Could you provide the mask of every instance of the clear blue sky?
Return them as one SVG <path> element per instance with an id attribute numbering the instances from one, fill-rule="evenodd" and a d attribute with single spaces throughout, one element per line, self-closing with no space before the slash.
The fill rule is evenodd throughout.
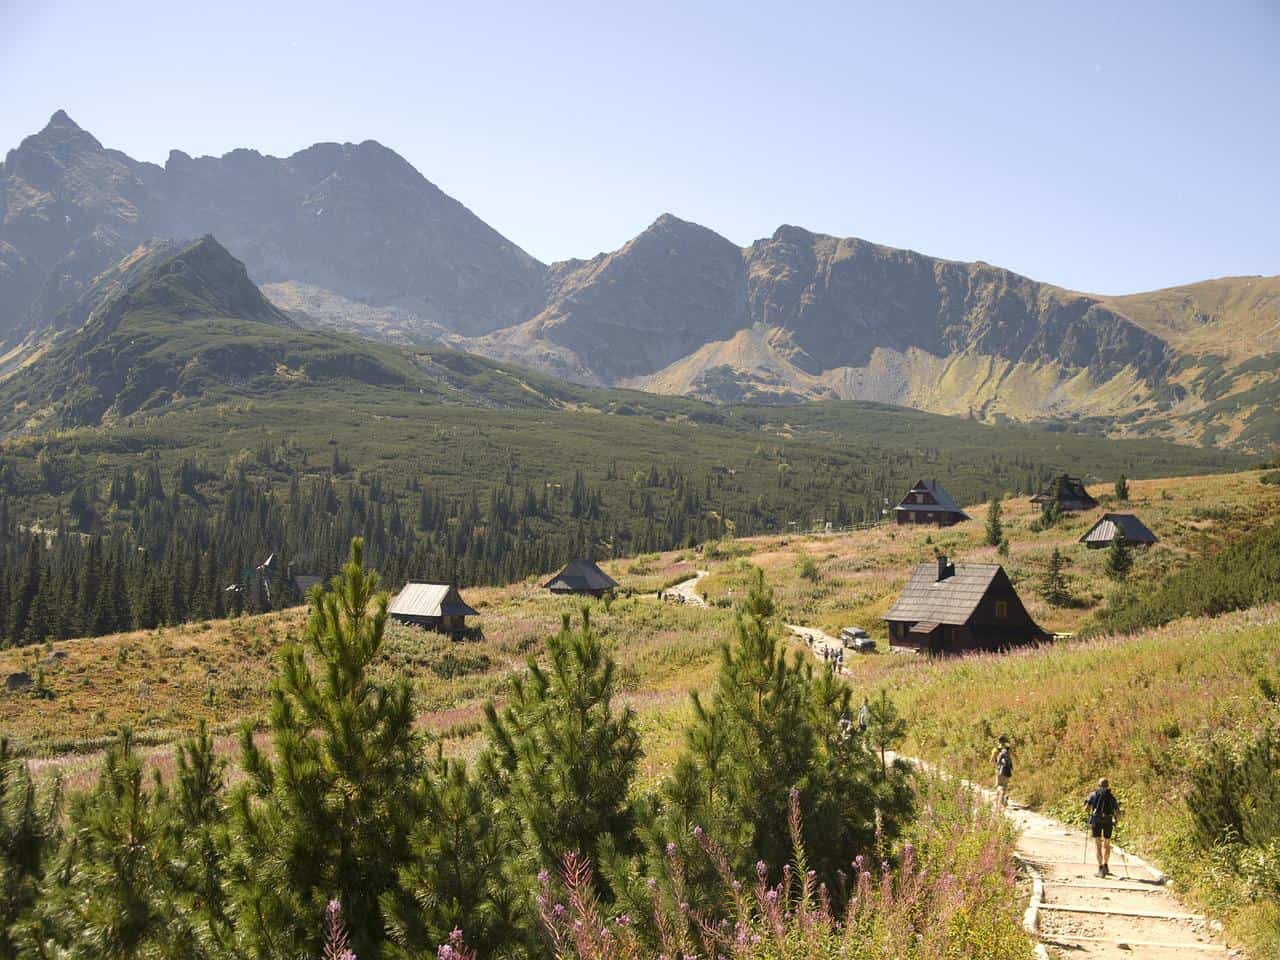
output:
<path id="1" fill-rule="evenodd" d="M 1148 2 L 978 3 L 737 2 L 441 3 L 222 2 L 214 4 L 0 0 L 0 151 L 41 127 L 59 106 L 107 145 L 161 163 L 172 146 L 194 154 L 219 154 L 242 145 L 283 156 L 318 140 L 380 140 L 530 253 L 546 261 L 616 248 L 665 211 L 699 222 L 744 245 L 786 222 L 959 259 L 981 259 L 1077 289 L 1118 294 L 1226 274 L 1280 273 L 1280 4 L 1275 0 L 1210 3 Z"/>

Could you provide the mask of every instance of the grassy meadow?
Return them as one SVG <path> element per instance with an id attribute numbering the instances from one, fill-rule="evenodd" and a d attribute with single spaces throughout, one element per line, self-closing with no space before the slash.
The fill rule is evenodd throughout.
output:
<path id="1" fill-rule="evenodd" d="M 1034 617 L 1047 630 L 1072 634 L 1103 604 L 1111 585 L 1102 572 L 1106 551 L 1090 551 L 1075 542 L 1102 511 L 1067 517 L 1047 531 L 1029 530 L 1039 511 L 1024 497 L 1002 503 L 1008 556 L 984 544 L 985 505 L 970 505 L 973 520 L 948 529 L 881 527 L 849 534 L 760 537 L 709 544 L 702 548 L 620 559 L 603 564 L 620 583 L 624 594 L 610 604 L 590 602 L 593 625 L 614 650 L 627 694 L 656 708 L 706 685 L 714 672 L 719 644 L 728 637 L 732 605 L 758 570 L 763 570 L 785 621 L 834 631 L 857 624 L 884 640 L 882 620 L 913 566 L 939 549 L 962 562 L 1002 562 Z M 276 649 L 305 628 L 305 607 L 276 613 L 61 642 L 46 646 L 0 650 L 0 674 L 24 670 L 38 680 L 39 695 L 0 693 L 0 726 L 21 753 L 45 756 L 91 750 L 128 724 L 142 742 L 164 742 L 191 731 L 200 720 L 223 732 L 264 715 Z M 462 644 L 393 624 L 383 666 L 413 679 L 424 724 L 457 738 L 473 728 L 484 699 L 501 696 L 505 680 L 557 629 L 563 614 L 578 615 L 582 601 L 550 597 L 533 577 L 515 585 L 464 590 L 466 599 L 477 609 L 485 640 Z M 1128 504 L 1103 503 L 1102 509 L 1133 510 L 1161 537 L 1161 544 L 1138 556 L 1132 581 L 1156 580 L 1187 558 L 1280 513 L 1280 486 L 1259 484 L 1256 471 L 1219 476 L 1132 481 Z M 1040 597 L 1039 584 L 1055 546 L 1069 556 L 1070 607 L 1052 607 Z M 705 609 L 658 602 L 653 593 L 700 570 L 709 571 L 698 587 L 712 605 Z M 900 657 L 880 655 L 850 659 L 847 666 L 855 683 L 899 675 Z"/>
<path id="2" fill-rule="evenodd" d="M 959 773 L 984 779 L 991 738 L 1006 731 L 1016 746 L 1015 798 L 1067 818 L 1079 818 L 1078 800 L 1099 775 L 1111 775 L 1128 810 L 1121 839 L 1156 860 L 1204 906 L 1228 917 L 1247 937 L 1250 923 L 1270 931 L 1264 906 L 1247 907 L 1238 883 L 1189 847 L 1185 794 L 1189 774 L 1215 736 L 1238 737 L 1276 717 L 1278 705 L 1257 693 L 1262 676 L 1280 685 L 1280 606 L 1272 605 L 1207 620 L 1184 620 L 1132 637 L 1065 641 L 1037 650 L 943 660 L 882 653 L 847 660 L 849 679 L 859 694 L 888 688 L 911 723 L 905 748 Z M 589 603 L 592 623 L 617 658 L 625 699 L 637 712 L 644 745 L 640 785 L 657 784 L 682 747 L 690 690 L 707 689 L 716 672 L 719 645 L 731 635 L 732 605 L 760 569 L 774 590 L 782 620 L 834 630 L 858 624 L 884 640 L 882 617 L 914 565 L 941 549 L 959 561 L 1002 562 L 1037 622 L 1053 632 L 1073 634 L 1102 606 L 1113 586 L 1103 573 L 1105 551 L 1089 551 L 1075 541 L 1107 509 L 1135 512 L 1162 540 L 1138 558 L 1130 580 L 1154 583 L 1187 560 L 1280 515 L 1280 488 L 1248 472 L 1221 476 L 1132 481 L 1128 504 L 1109 503 L 1109 491 L 1095 487 L 1103 507 L 1040 531 L 1030 529 L 1039 512 L 1024 497 L 1003 501 L 1007 557 L 984 544 L 985 504 L 967 507 L 975 519 L 947 530 L 882 527 L 850 534 L 774 536 L 719 542 L 692 549 L 611 561 L 604 565 L 623 587 L 617 600 Z M 121 726 L 132 726 L 157 769 L 172 766 L 170 742 L 207 720 L 227 753 L 235 751 L 234 727 L 264 717 L 277 648 L 305 627 L 304 608 L 274 614 L 0 651 L 0 674 L 22 669 L 37 677 L 38 693 L 0 693 L 0 727 L 42 776 L 63 775 L 73 788 L 96 775 L 97 751 Z M 502 698 L 509 679 L 568 615 L 579 617 L 580 601 L 550 597 L 533 578 L 512 586 L 466 590 L 486 639 L 460 644 L 395 624 L 379 669 L 412 678 L 423 731 L 440 738 L 450 754 L 470 755 L 478 748 L 485 700 Z M 1054 547 L 1069 557 L 1070 606 L 1049 606 L 1038 587 Z M 709 572 L 699 586 L 711 605 L 705 608 L 658 602 L 653 592 L 701 569 Z"/>

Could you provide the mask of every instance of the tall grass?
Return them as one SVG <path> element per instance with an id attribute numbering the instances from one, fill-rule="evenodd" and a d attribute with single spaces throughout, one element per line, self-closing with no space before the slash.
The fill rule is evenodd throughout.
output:
<path id="1" fill-rule="evenodd" d="M 681 879 L 689 868 L 671 846 L 668 854 L 675 883 L 670 895 L 653 887 L 648 906 L 652 916 L 611 915 L 594 895 L 591 865 L 580 857 L 569 856 L 559 879 L 542 874 L 539 910 L 556 956 L 568 960 L 641 960 L 645 958 L 740 958 L 744 960 L 952 960 L 977 956 L 989 960 L 1024 960 L 1032 955 L 1032 944 L 1022 929 L 1012 862 L 1014 836 L 1005 822 L 956 782 L 923 777 L 917 784 L 920 817 L 905 841 L 894 851 L 882 850 L 877 863 L 861 857 L 849 865 L 847 881 L 839 891 L 817 883 L 805 862 L 797 794 L 792 794 L 790 828 L 795 854 L 775 886 L 766 881 L 771 872 L 763 862 L 751 877 L 735 877 L 715 840 L 695 828 L 699 851 L 721 876 L 725 919 L 718 921 L 694 911 L 681 895 Z"/>

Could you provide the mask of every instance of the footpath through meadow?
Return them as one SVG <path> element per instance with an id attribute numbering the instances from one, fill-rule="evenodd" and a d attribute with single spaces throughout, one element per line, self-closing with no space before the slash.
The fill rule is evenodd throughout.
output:
<path id="1" fill-rule="evenodd" d="M 1226 945 L 1217 924 L 1183 906 L 1159 870 L 1118 847 L 1112 847 L 1110 877 L 1098 878 L 1093 841 L 1084 831 L 1010 802 L 1004 814 L 1019 830 L 1015 856 L 1032 883 L 1032 894 L 1023 925 L 1038 941 L 1037 951 L 1043 958 L 1090 960 L 1192 960 L 1198 958 L 1244 956 Z M 804 640 L 820 660 L 824 650 L 838 648 L 841 642 L 817 628 L 786 625 L 792 633 Z M 965 782 L 989 802 L 996 801 L 993 789 Z M 928 770 L 932 766 L 922 761 L 903 758 Z"/>

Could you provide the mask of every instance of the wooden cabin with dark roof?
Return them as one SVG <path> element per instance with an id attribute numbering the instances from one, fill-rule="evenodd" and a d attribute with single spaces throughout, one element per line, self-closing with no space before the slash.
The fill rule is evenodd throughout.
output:
<path id="1" fill-rule="evenodd" d="M 1078 540 L 1091 549 L 1107 548 L 1119 536 L 1132 546 L 1150 546 L 1158 542 L 1157 536 L 1133 514 L 1113 513 L 1107 513 Z"/>
<path id="2" fill-rule="evenodd" d="M 398 622 L 421 627 L 456 636 L 466 631 L 465 617 L 478 615 L 476 611 L 463 601 L 456 586 L 445 583 L 409 582 L 388 606 L 388 614 Z"/>
<path id="3" fill-rule="evenodd" d="M 575 594 L 599 597 L 618 587 L 617 582 L 602 570 L 594 561 L 583 558 L 575 558 L 542 586 L 554 594 Z"/>
<path id="4" fill-rule="evenodd" d="M 1070 476 L 1065 473 L 1054 478 L 1044 490 L 1031 498 L 1032 502 L 1043 507 L 1055 501 L 1062 512 L 1076 512 L 1090 510 L 1099 506 L 1099 502 L 1089 494 L 1082 479 Z"/>
<path id="5" fill-rule="evenodd" d="M 1003 568 L 994 564 L 953 564 L 944 556 L 938 556 L 935 561 L 919 564 L 897 600 L 883 618 L 888 624 L 890 645 L 932 654 L 1003 650 L 1016 646 L 1047 641 L 1052 636 L 1038 626 L 1027 612 Z"/>
<path id="6" fill-rule="evenodd" d="M 971 518 L 964 512 L 936 479 L 926 480 L 921 479 L 914 484 L 894 510 L 897 525 L 926 524 L 949 526 Z"/>

